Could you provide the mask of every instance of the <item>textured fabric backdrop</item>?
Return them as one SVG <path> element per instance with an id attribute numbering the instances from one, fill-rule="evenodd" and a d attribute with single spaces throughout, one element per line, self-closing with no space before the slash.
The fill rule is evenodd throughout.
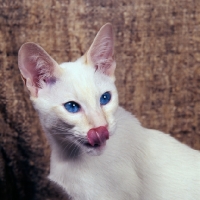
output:
<path id="1" fill-rule="evenodd" d="M 28 0 L 0 0 L 0 197 L 4 200 L 31 200 L 62 199 L 62 194 L 45 178 L 48 174 L 50 149 L 40 125 L 36 114 L 30 102 L 29 97 L 23 86 L 17 65 L 17 56 L 20 46 L 27 41 L 39 43 L 58 63 L 65 61 L 72 61 L 84 54 L 91 43 L 100 27 L 107 22 L 112 22 L 116 37 L 115 49 L 117 62 L 116 81 L 119 90 L 120 104 L 136 115 L 145 127 L 154 128 L 169 133 L 181 141 L 196 149 L 200 149 L 200 0 L 161 0 L 157 1 L 152 0 L 55 0 L 32 1 Z"/>

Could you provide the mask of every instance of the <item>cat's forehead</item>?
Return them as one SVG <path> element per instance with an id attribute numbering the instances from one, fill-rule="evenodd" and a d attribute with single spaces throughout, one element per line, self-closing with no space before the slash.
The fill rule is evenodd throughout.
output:
<path id="1" fill-rule="evenodd" d="M 82 63 L 76 62 L 72 62 L 74 63 L 64 63 L 60 65 L 63 70 L 62 77 L 60 77 L 61 82 L 71 87 L 69 89 L 77 90 L 78 93 L 80 93 L 80 90 L 87 90 L 90 86 L 90 90 L 92 90 L 94 87 L 94 72 L 91 68 L 81 64 Z"/>
<path id="2" fill-rule="evenodd" d="M 86 89 L 87 91 L 87 87 L 90 90 L 95 89 L 99 86 L 101 87 L 102 84 L 108 84 L 109 80 L 109 77 L 106 76 L 101 73 L 100 73 L 92 66 L 86 64 L 81 60 L 83 59 L 80 59 L 75 62 L 62 63 L 60 66 L 62 68 L 63 72 L 62 77 L 61 76 L 62 81 L 68 82 L 68 84 L 73 84 L 75 88 L 76 87 L 77 87 L 81 89 Z"/>
<path id="3" fill-rule="evenodd" d="M 63 74 L 63 78 L 65 78 L 74 81 L 81 81 L 85 79 L 89 79 L 87 80 L 90 81 L 93 79 L 94 72 L 95 72 L 93 68 L 89 66 L 88 66 L 84 63 L 83 63 L 78 60 L 79 61 L 73 62 L 69 62 L 63 63 L 59 66 L 62 68 Z"/>
<path id="4" fill-rule="evenodd" d="M 76 101 L 77 100 L 85 102 L 90 102 L 90 103 L 95 105 L 96 102 L 102 94 L 104 92 L 112 90 L 109 87 L 109 82 L 105 80 L 106 78 L 109 79 L 109 78 L 96 71 L 92 66 L 87 66 L 80 62 L 74 62 L 72 63 L 64 63 L 59 66 L 62 68 L 62 76 L 60 77 L 58 82 L 53 89 L 51 93 L 59 99 L 64 100 L 62 99 L 72 100 Z"/>
<path id="5" fill-rule="evenodd" d="M 79 61 L 75 62 L 69 63 L 64 63 L 59 66 L 62 68 L 62 77 L 60 77 L 60 87 L 64 88 L 62 90 L 67 92 L 67 95 L 71 95 L 76 97 L 80 99 L 87 98 L 87 100 L 91 99 L 91 102 L 95 95 L 99 95 L 100 92 L 101 94 L 101 90 L 104 90 L 104 87 L 107 87 L 108 82 L 104 80 L 106 77 L 100 73 L 98 72 L 91 66 L 86 65 Z"/>

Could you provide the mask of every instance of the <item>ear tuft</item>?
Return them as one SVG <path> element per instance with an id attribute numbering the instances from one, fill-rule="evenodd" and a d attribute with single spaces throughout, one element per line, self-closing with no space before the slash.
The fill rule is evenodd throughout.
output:
<path id="1" fill-rule="evenodd" d="M 100 29 L 92 44 L 87 53 L 87 62 L 92 65 L 95 69 L 100 71 L 110 76 L 114 76 L 114 73 L 116 64 L 114 58 L 114 36 L 112 26 L 110 23 L 107 23 Z"/>
<path id="2" fill-rule="evenodd" d="M 38 45 L 34 43 L 26 43 L 21 46 L 21 47 L 19 51 L 18 58 L 18 62 L 19 68 L 25 83 L 32 96 L 37 96 L 38 89 L 42 88 L 47 84 L 55 82 L 56 79 L 55 75 L 55 71 L 56 69 L 58 64 L 51 58 L 45 50 Z"/>

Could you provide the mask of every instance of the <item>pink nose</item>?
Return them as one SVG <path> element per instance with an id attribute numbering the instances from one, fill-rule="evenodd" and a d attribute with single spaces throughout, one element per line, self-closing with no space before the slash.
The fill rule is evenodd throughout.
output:
<path id="1" fill-rule="evenodd" d="M 101 126 L 99 127 L 90 129 L 87 134 L 88 141 L 92 146 L 105 144 L 106 140 L 109 139 L 109 133 L 106 127 L 105 126 Z"/>

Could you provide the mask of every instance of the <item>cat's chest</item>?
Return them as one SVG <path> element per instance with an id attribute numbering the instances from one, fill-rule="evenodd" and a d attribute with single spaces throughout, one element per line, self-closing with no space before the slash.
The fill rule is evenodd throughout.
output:
<path id="1" fill-rule="evenodd" d="M 96 199 L 101 200 L 114 199 L 118 200 L 125 199 L 137 199 L 137 189 L 135 186 L 135 181 L 137 181 L 137 177 L 130 163 L 126 163 L 126 165 L 121 165 L 117 162 L 113 160 L 108 161 L 107 163 L 100 160 L 98 162 L 94 161 L 95 162 L 89 162 L 83 165 L 79 164 L 78 166 L 67 163 L 60 164 L 55 167 L 51 166 L 51 172 L 49 178 L 57 183 L 62 186 L 73 199 L 78 200 L 90 200 Z"/>

